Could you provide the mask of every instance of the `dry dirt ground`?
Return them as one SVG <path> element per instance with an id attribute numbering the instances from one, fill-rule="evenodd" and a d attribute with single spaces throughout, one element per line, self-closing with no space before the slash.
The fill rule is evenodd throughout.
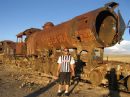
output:
<path id="1" fill-rule="evenodd" d="M 35 72 L 31 69 L 27 69 L 12 65 L 6 65 L 0 64 L 0 97 L 56 97 L 57 87 L 58 85 L 56 81 L 50 78 L 45 77 L 45 74 L 42 74 L 38 72 Z M 100 87 L 93 87 L 89 84 L 88 83 L 78 82 L 80 83 L 75 82 L 74 84 L 70 86 L 70 93 L 69 97 L 130 97 L 130 94 L 123 93 L 121 92 L 117 92 L 109 91 L 108 89 Z M 108 96 L 109 92 L 113 93 L 112 96 Z M 65 96 L 63 95 L 62 95 L 63 97 Z"/>
<path id="2" fill-rule="evenodd" d="M 116 54 L 118 55 L 110 54 L 106 54 L 108 55 L 104 55 L 104 60 L 113 61 L 123 62 L 126 63 L 130 63 L 130 55 L 120 55 Z"/>

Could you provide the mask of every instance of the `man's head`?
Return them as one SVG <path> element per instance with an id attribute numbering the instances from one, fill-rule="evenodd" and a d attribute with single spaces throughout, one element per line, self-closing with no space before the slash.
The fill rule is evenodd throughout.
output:
<path id="1" fill-rule="evenodd" d="M 69 54 L 69 49 L 65 48 L 64 47 L 63 52 L 66 56 L 67 55 Z"/>

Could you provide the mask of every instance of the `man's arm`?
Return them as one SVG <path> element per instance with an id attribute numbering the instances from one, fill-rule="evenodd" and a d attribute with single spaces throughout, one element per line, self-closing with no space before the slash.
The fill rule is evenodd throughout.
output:
<path id="1" fill-rule="evenodd" d="M 58 63 L 57 71 L 56 75 L 58 78 L 60 70 L 61 66 L 61 55 L 58 59 L 57 63 Z"/>
<path id="2" fill-rule="evenodd" d="M 57 71 L 57 75 L 56 75 L 58 78 L 60 70 L 61 66 L 61 64 L 58 64 Z"/>
<path id="3" fill-rule="evenodd" d="M 75 64 L 72 64 L 70 65 L 71 71 L 72 76 L 75 76 L 74 65 Z"/>
<path id="4" fill-rule="evenodd" d="M 71 57 L 70 66 L 72 76 L 75 76 L 74 66 L 75 62 L 73 57 Z"/>
<path id="5" fill-rule="evenodd" d="M 53 78 L 57 80 L 59 76 L 61 64 L 58 64 L 57 71 L 56 72 L 56 76 Z"/>

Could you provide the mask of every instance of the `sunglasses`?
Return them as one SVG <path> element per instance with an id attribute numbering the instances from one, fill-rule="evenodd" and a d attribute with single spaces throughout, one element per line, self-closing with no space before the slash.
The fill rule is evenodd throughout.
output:
<path id="1" fill-rule="evenodd" d="M 66 52 L 70 52 L 67 50 L 63 51 Z"/>

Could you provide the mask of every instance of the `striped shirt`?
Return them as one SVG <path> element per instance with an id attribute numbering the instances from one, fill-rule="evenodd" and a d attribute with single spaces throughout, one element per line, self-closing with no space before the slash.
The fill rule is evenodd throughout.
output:
<path id="1" fill-rule="evenodd" d="M 57 63 L 59 63 L 61 66 L 60 72 L 70 72 L 70 65 L 71 65 L 75 63 L 74 58 L 69 55 L 64 55 L 60 56 Z"/>

